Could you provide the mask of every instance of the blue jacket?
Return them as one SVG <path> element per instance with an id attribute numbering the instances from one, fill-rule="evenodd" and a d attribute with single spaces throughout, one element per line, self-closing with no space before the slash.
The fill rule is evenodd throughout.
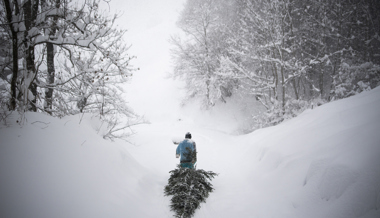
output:
<path id="1" fill-rule="evenodd" d="M 192 162 L 192 159 L 186 159 L 186 158 L 184 154 L 188 153 L 186 148 L 190 148 L 191 150 L 196 152 L 196 146 L 195 142 L 190 139 L 186 139 L 179 143 L 179 144 L 176 150 L 176 154 L 181 156 L 180 160 L 181 164 L 183 162 Z"/>

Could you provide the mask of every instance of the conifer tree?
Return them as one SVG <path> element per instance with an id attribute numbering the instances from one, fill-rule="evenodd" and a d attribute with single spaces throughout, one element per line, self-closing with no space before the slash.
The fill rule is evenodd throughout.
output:
<path id="1" fill-rule="evenodd" d="M 196 169 L 182 168 L 179 164 L 176 169 L 169 172 L 171 175 L 168 181 L 168 185 L 164 189 L 165 196 L 172 196 L 170 207 L 171 211 L 175 212 L 175 217 L 186 217 L 188 218 L 193 216 L 196 209 L 200 208 L 200 203 L 205 202 L 210 193 L 214 190 L 210 182 L 217 174 L 211 171 L 205 171 L 201 169 Z"/>

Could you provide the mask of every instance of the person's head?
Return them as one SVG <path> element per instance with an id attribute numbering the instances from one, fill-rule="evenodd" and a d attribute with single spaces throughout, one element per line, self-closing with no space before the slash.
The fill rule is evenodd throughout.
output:
<path id="1" fill-rule="evenodd" d="M 187 132 L 185 136 L 186 139 L 191 139 L 192 137 L 190 132 Z"/>

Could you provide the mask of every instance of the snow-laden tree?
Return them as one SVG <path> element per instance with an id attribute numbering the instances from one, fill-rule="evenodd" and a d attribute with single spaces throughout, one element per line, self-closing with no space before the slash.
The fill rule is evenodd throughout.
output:
<path id="1" fill-rule="evenodd" d="M 130 126 L 140 122 L 135 114 L 127 106 L 122 97 L 123 92 L 120 85 L 132 76 L 133 68 L 129 65 L 133 57 L 127 54 L 129 46 L 124 42 L 123 37 L 126 30 L 121 30 L 115 27 L 115 21 L 119 15 L 107 15 L 106 11 L 101 11 L 99 7 L 100 0 L 93 0 L 80 2 L 56 0 L 2 0 L 2 6 L 7 8 L 6 13 L 2 14 L 2 28 L 12 40 L 13 55 L 12 60 L 15 67 L 10 68 L 13 72 L 10 89 L 9 109 L 18 110 L 22 113 L 27 110 L 45 112 L 55 116 L 62 116 L 84 112 L 89 112 L 98 114 L 108 127 L 104 132 L 104 136 L 108 138 L 124 135 L 123 131 Z M 18 70 L 20 62 L 23 66 Z"/>
<path id="2" fill-rule="evenodd" d="M 305 109 L 339 98 L 346 97 L 364 90 L 371 89 L 379 85 L 380 25 L 380 2 L 373 0 L 323 0 L 319 1 L 307 0 L 236 0 L 192 1 L 188 0 L 179 22 L 186 37 L 174 40 L 177 49 L 174 50 L 175 64 L 175 75 L 186 79 L 188 86 L 189 96 L 203 95 L 210 103 L 218 99 L 225 100 L 226 94 L 242 92 L 261 102 L 267 110 L 256 117 L 258 127 L 276 124 L 285 119 L 295 116 Z"/>
<path id="3" fill-rule="evenodd" d="M 339 0 L 323 1 L 275 0 L 270 1 L 254 0 L 237 0 L 239 13 L 235 26 L 239 26 L 238 34 L 231 34 L 234 43 L 231 47 L 231 53 L 235 55 L 230 60 L 244 77 L 250 79 L 246 83 L 260 101 L 264 103 L 268 110 L 269 117 L 278 116 L 271 123 L 278 123 L 282 118 L 291 117 L 308 107 L 341 96 L 343 86 L 348 87 L 348 92 L 354 91 L 353 87 L 359 87 L 358 83 L 360 80 L 357 72 L 361 71 L 362 78 L 367 78 L 367 82 L 363 80 L 360 87 L 365 83 L 369 87 L 368 80 L 372 80 L 372 89 L 379 74 L 377 64 L 370 68 L 362 66 L 371 66 L 377 60 L 369 58 L 370 50 L 379 53 L 378 47 L 368 46 L 369 42 L 375 46 L 378 42 L 375 32 L 374 37 L 367 37 L 378 28 L 375 24 L 379 22 L 378 15 L 373 15 L 369 10 L 369 1 L 343 1 Z M 378 3 L 372 6 L 378 7 Z M 347 86 L 349 80 L 351 84 Z"/>
<path id="4" fill-rule="evenodd" d="M 196 97 L 200 97 L 205 107 L 213 106 L 217 100 L 225 102 L 225 98 L 231 96 L 232 92 L 236 85 L 236 80 L 230 80 L 224 76 L 225 71 L 221 63 L 223 56 L 225 56 L 225 36 L 223 29 L 221 13 L 226 1 L 218 0 L 195 0 L 189 2 L 188 0 L 177 24 L 186 36 L 181 37 L 177 36 L 172 38 L 172 43 L 175 47 L 173 50 L 173 57 L 175 62 L 174 77 L 183 78 L 186 82 L 188 94 L 188 98 Z"/>
<path id="5" fill-rule="evenodd" d="M 19 92 L 23 99 L 21 102 L 25 106 L 30 102 L 30 110 L 37 111 L 37 99 L 42 99 L 37 90 L 38 87 L 46 88 L 45 93 L 46 101 L 45 108 L 48 112 L 52 106 L 52 100 L 51 98 L 53 91 L 52 87 L 47 87 L 44 85 L 54 86 L 54 76 L 55 72 L 54 61 L 55 50 L 59 47 L 63 49 L 70 45 L 82 48 L 100 49 L 96 44 L 96 40 L 106 36 L 114 29 L 113 24 L 116 17 L 106 18 L 99 10 L 99 0 L 85 1 L 82 3 L 68 1 L 52 0 L 27 0 L 21 1 L 3 0 L 3 4 L 7 11 L 6 15 L 9 35 L 18 39 L 13 40 L 14 57 L 13 62 L 15 67 L 21 58 L 24 63 L 24 67 L 20 70 L 14 67 L 12 81 L 19 78 L 18 73 L 22 73 L 19 83 Z M 37 54 L 36 48 L 40 46 L 46 46 L 47 54 L 47 80 L 42 82 L 38 80 L 38 74 L 44 70 L 37 68 L 35 59 Z M 15 109 L 14 104 L 16 90 L 12 92 L 11 109 Z M 23 55 L 19 58 L 16 56 L 19 52 Z M 14 81 L 10 90 L 14 90 Z"/>
<path id="6" fill-rule="evenodd" d="M 96 40 L 97 49 L 79 49 L 74 46 L 65 46 L 60 55 L 72 57 L 70 59 L 60 63 L 59 70 L 55 86 L 55 102 L 53 102 L 53 112 L 59 116 L 86 112 L 96 114 L 108 125 L 107 130 L 103 135 L 108 138 L 115 138 L 117 131 L 121 132 L 131 126 L 142 122 L 134 112 L 127 106 L 123 96 L 123 89 L 121 85 L 128 81 L 131 76 L 134 69 L 129 64 L 132 57 L 127 54 L 128 48 L 123 41 L 124 30 L 114 31 L 108 32 L 107 36 Z"/>
<path id="7" fill-rule="evenodd" d="M 293 1 L 273 1 L 251 0 L 240 0 L 235 2 L 237 10 L 237 14 L 230 28 L 228 53 L 230 54 L 227 59 L 230 68 L 234 70 L 235 77 L 241 81 L 241 87 L 253 97 L 257 99 L 271 113 L 280 118 L 270 121 L 276 123 L 280 122 L 287 111 L 289 104 L 289 98 L 294 97 L 299 100 L 299 91 L 295 85 L 305 73 L 305 67 L 302 62 L 294 58 L 299 52 L 299 47 L 295 37 L 297 33 L 293 18 L 294 14 Z"/>
<path id="8" fill-rule="evenodd" d="M 337 37 L 336 36 L 339 47 L 334 58 L 338 60 L 336 64 L 336 72 L 331 75 L 332 81 L 330 91 L 330 99 L 347 97 L 353 94 L 358 93 L 362 90 L 372 89 L 379 85 L 380 71 L 379 72 L 380 62 L 379 56 L 380 54 L 380 16 L 378 12 L 380 9 L 380 1 L 365 0 L 361 1 L 344 1 L 337 5 L 331 7 L 334 11 L 341 10 L 337 25 L 339 27 Z"/>
<path id="9" fill-rule="evenodd" d="M 17 89 L 16 89 L 19 70 L 18 64 L 19 56 L 19 52 L 20 34 L 19 36 L 20 31 L 18 27 L 18 23 L 14 21 L 21 19 L 19 1 L 2 0 L 0 8 L 3 9 L 1 15 L 1 28 L 3 29 L 2 34 L 7 34 L 9 39 L 11 39 L 11 44 L 12 50 L 10 59 L 12 60 L 12 64 L 8 67 L 12 72 L 12 78 L 10 82 L 10 95 L 9 108 L 14 111 L 16 108 Z"/>

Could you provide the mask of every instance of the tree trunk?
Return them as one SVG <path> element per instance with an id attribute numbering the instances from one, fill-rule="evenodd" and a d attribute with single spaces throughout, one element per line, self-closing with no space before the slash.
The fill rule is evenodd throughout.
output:
<path id="1" fill-rule="evenodd" d="M 28 88 L 34 96 L 31 101 L 30 110 L 36 112 L 37 108 L 36 101 L 37 103 L 37 85 L 35 82 L 36 74 L 36 70 L 34 62 L 35 58 L 34 47 L 28 34 L 30 30 L 34 27 L 34 23 L 37 17 L 38 8 L 39 0 L 29 0 L 24 3 L 23 7 L 24 11 L 24 17 L 26 30 L 24 35 L 26 39 L 25 41 L 26 55 L 25 53 L 26 67 L 26 74 L 24 77 L 24 104 L 27 104 L 29 99 L 28 94 Z"/>
<path id="2" fill-rule="evenodd" d="M 17 109 L 16 108 L 16 102 L 17 92 L 16 85 L 17 87 L 18 69 L 18 40 L 17 33 L 13 31 L 12 32 L 12 49 L 13 67 L 12 71 L 13 70 L 11 82 L 11 91 L 10 108 L 8 109 L 13 110 Z"/>
<path id="3" fill-rule="evenodd" d="M 26 61 L 26 68 L 27 74 L 24 81 L 25 85 L 25 89 L 24 98 L 26 100 L 25 103 L 27 103 L 29 99 L 29 97 L 26 90 L 30 89 L 30 90 L 33 95 L 33 97 L 30 103 L 30 110 L 34 112 L 38 111 L 37 110 L 37 104 L 36 106 L 37 100 L 37 85 L 35 82 L 36 75 L 36 71 L 34 63 L 35 58 L 34 51 L 34 46 L 30 45 L 27 49 L 27 56 L 25 57 Z"/>
<path id="4" fill-rule="evenodd" d="M 320 66 L 319 79 L 319 86 L 321 99 L 323 99 L 324 91 L 324 66 L 322 66 L 322 62 Z"/>
<path id="5" fill-rule="evenodd" d="M 281 66 L 281 77 L 282 93 L 282 110 L 284 115 L 285 113 L 285 102 L 286 104 L 285 95 L 285 84 L 284 71 L 284 67 L 282 63 Z"/>
<path id="6" fill-rule="evenodd" d="M 54 84 L 55 78 L 55 71 L 54 58 L 55 54 L 54 50 L 54 46 L 53 44 L 48 42 L 47 45 L 47 72 L 48 72 L 47 76 L 47 80 L 46 82 L 48 86 L 45 91 L 45 104 L 44 109 L 47 113 L 52 114 L 53 93 L 54 90 L 52 86 Z M 53 22 L 50 33 L 50 36 L 54 36 L 57 30 L 56 23 L 58 19 L 57 17 L 53 17 Z M 60 7 L 60 0 L 56 0 L 55 5 L 56 9 Z M 45 4 L 44 0 L 41 4 Z"/>
<path id="7" fill-rule="evenodd" d="M 55 75 L 54 56 L 54 45 L 51 43 L 47 43 L 47 80 L 46 82 L 49 87 L 45 89 L 45 104 L 44 108 L 47 113 L 52 114 L 53 90 L 53 88 L 51 87 L 54 83 L 55 79 Z"/>
<path id="8" fill-rule="evenodd" d="M 9 0 L 4 0 L 5 7 L 6 11 L 7 22 L 9 23 L 9 27 L 12 35 L 12 62 L 13 66 L 12 69 L 11 90 L 11 97 L 9 105 L 9 110 L 15 110 L 16 108 L 17 89 L 16 88 L 17 84 L 18 72 L 18 37 L 17 33 L 13 27 L 13 21 L 12 17 L 13 11 Z M 19 10 L 17 1 L 15 1 L 14 12 L 15 16 L 19 15 Z"/>
<path id="9" fill-rule="evenodd" d="M 293 83 L 294 93 L 295 91 L 296 100 L 299 100 L 299 95 L 297 90 L 296 79 L 297 78 L 293 78 L 292 83 Z"/>
<path id="10" fill-rule="evenodd" d="M 273 90 L 275 99 L 278 100 L 278 94 L 277 90 L 278 82 L 278 75 L 276 63 L 273 63 L 272 61 L 272 66 L 273 70 L 272 70 L 274 78 L 274 85 Z M 272 54 L 272 58 L 275 59 L 275 53 L 273 48 Z"/>

